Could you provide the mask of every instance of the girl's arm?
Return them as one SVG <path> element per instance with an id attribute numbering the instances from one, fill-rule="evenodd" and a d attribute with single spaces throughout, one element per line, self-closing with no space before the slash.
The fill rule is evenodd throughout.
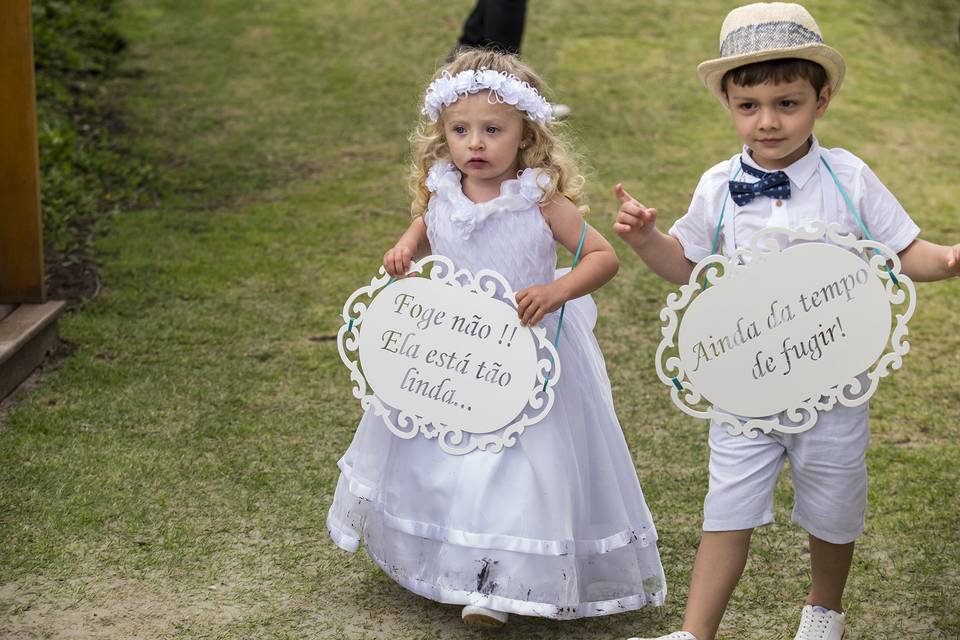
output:
<path id="1" fill-rule="evenodd" d="M 675 237 L 661 232 L 655 225 L 657 214 L 656 209 L 645 207 L 626 192 L 619 182 L 615 188 L 615 194 L 621 203 L 613 229 L 655 273 L 664 279 L 675 284 L 687 284 L 695 264 L 686 257 L 680 241 Z"/>
<path id="2" fill-rule="evenodd" d="M 536 325 L 546 314 L 556 310 L 568 300 L 580 297 L 594 291 L 614 277 L 619 268 L 619 262 L 611 246 L 601 234 L 588 225 L 586 234 L 577 267 L 553 282 L 526 288 L 517 293 L 518 315 L 523 325 Z M 567 198 L 559 196 L 541 206 L 541 210 L 557 241 L 574 254 L 579 244 L 584 222 L 576 206 Z"/>
<path id="3" fill-rule="evenodd" d="M 920 239 L 916 239 L 898 254 L 902 267 L 902 272 L 915 281 L 924 282 L 941 280 L 960 275 L 960 245 L 948 246 L 935 244 Z"/>
<path id="4" fill-rule="evenodd" d="M 430 254 L 430 248 L 427 236 L 427 228 L 422 215 L 414 219 L 393 248 L 386 252 L 383 259 L 383 264 L 386 271 L 391 277 L 400 277 L 407 273 L 412 259 L 423 257 Z"/>

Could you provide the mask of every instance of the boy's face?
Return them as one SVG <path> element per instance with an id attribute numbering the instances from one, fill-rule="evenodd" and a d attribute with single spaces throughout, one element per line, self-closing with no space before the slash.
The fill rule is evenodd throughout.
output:
<path id="1" fill-rule="evenodd" d="M 805 155 L 809 148 L 809 141 L 816 119 L 824 114 L 830 101 L 830 87 L 824 87 L 818 96 L 809 81 L 803 77 L 790 82 L 766 83 L 748 87 L 736 85 L 728 81 L 726 86 L 728 103 L 737 133 L 745 145 L 750 148 L 752 157 L 759 166 L 771 170 L 783 169 Z"/>

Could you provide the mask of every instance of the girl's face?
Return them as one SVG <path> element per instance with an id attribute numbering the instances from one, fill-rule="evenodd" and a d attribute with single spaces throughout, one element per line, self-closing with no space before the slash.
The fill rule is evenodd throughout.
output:
<path id="1" fill-rule="evenodd" d="M 444 133 L 452 161 L 467 181 L 471 181 L 477 186 L 498 187 L 505 180 L 515 178 L 519 167 L 518 155 L 523 141 L 523 119 L 521 113 L 511 105 L 493 102 L 485 90 L 459 100 L 445 109 L 442 116 Z"/>

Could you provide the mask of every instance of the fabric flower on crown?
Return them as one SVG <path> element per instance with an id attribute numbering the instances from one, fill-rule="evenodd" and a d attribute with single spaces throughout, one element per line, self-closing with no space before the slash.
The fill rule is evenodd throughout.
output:
<path id="1" fill-rule="evenodd" d="M 507 83 L 499 89 L 497 93 L 499 94 L 505 103 L 515 106 L 519 104 L 521 100 L 521 92 L 524 88 L 517 83 Z"/>
<path id="2" fill-rule="evenodd" d="M 539 93 L 535 88 L 513 75 L 488 69 L 462 71 L 454 76 L 444 73 L 430 84 L 425 95 L 424 102 L 421 112 L 433 122 L 437 122 L 443 109 L 461 98 L 485 90 L 493 92 L 500 101 L 527 113 L 532 119 L 548 124 L 552 119 L 552 107 Z"/>
<path id="3" fill-rule="evenodd" d="M 488 69 L 483 69 L 476 72 L 476 80 L 479 85 L 488 87 L 492 91 L 498 92 L 503 85 L 506 78 L 507 78 L 506 74 L 501 73 Z"/>
<path id="4" fill-rule="evenodd" d="M 453 76 L 453 87 L 458 97 L 464 97 L 469 93 L 477 92 L 474 86 L 474 71 L 465 71 Z"/>

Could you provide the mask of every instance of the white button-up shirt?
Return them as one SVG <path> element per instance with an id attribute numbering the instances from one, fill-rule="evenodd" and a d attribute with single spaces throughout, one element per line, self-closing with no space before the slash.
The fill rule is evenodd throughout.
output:
<path id="1" fill-rule="evenodd" d="M 840 223 L 843 232 L 862 239 L 865 235 L 844 202 L 844 198 L 820 158 L 824 156 L 849 196 L 873 239 L 885 244 L 898 253 L 909 245 L 921 231 L 897 200 L 863 161 L 846 150 L 822 148 L 813 137 L 811 147 L 807 154 L 783 170 L 790 180 L 791 198 L 782 200 L 759 195 L 743 206 L 736 205 L 730 196 L 728 184 L 740 168 L 740 161 L 767 172 L 756 164 L 745 146 L 742 152 L 716 165 L 703 174 L 695 191 L 688 211 L 668 231 L 681 241 L 686 258 L 696 263 L 710 254 L 719 219 L 726 201 L 723 226 L 717 251 L 729 256 L 738 248 L 747 247 L 755 232 L 770 227 L 797 229 L 817 220 L 827 223 Z M 759 179 L 741 171 L 737 181 L 754 182 Z"/>

